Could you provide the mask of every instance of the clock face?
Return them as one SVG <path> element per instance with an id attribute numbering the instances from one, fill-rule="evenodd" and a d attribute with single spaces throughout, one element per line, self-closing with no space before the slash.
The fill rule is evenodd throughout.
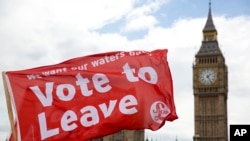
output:
<path id="1" fill-rule="evenodd" d="M 200 82 L 205 85 L 209 85 L 213 84 L 216 80 L 217 79 L 217 75 L 215 71 L 213 69 L 209 68 L 205 69 L 200 73 L 199 78 Z"/>

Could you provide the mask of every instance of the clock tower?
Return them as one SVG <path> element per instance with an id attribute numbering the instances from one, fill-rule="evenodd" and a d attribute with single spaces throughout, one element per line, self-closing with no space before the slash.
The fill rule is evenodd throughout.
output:
<path id="1" fill-rule="evenodd" d="M 195 56 L 195 60 L 193 66 L 193 83 L 194 105 L 194 135 L 193 137 L 194 141 L 228 141 L 227 105 L 228 87 L 228 73 L 227 66 L 225 63 L 225 59 L 219 47 L 217 36 L 217 31 L 214 25 L 211 12 L 211 2 L 209 2 L 209 8 L 207 20 L 205 26 L 203 30 L 203 38 L 201 46 L 199 50 Z"/>

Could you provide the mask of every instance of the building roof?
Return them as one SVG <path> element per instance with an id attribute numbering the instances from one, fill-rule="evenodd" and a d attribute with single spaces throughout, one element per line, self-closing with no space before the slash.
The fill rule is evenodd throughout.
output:
<path id="1" fill-rule="evenodd" d="M 211 11 L 211 2 L 209 2 L 209 10 L 207 20 L 205 26 L 203 30 L 203 32 L 208 31 L 215 30 L 216 31 L 213 21 Z"/>
<path id="2" fill-rule="evenodd" d="M 219 46 L 216 35 L 217 35 L 217 31 L 214 25 L 212 17 L 211 8 L 211 2 L 209 2 L 209 8 L 207 20 L 205 26 L 203 30 L 203 36 L 208 36 L 205 34 L 210 33 L 215 37 L 211 40 L 204 40 L 203 39 L 202 44 L 197 54 L 195 55 L 198 56 L 206 56 L 210 55 L 208 56 L 215 55 L 222 55 L 222 53 L 219 47 Z"/>
<path id="3" fill-rule="evenodd" d="M 199 50 L 197 55 L 199 56 L 214 55 L 221 55 L 222 53 L 218 45 L 218 42 L 216 41 L 211 41 L 209 42 L 203 42 L 200 48 L 200 50 Z"/>

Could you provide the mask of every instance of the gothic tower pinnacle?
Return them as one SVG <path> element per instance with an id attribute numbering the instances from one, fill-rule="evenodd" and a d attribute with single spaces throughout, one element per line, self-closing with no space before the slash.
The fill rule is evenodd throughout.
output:
<path id="1" fill-rule="evenodd" d="M 207 20 L 205 26 L 203 30 L 203 33 L 209 31 L 216 31 L 213 21 L 212 17 L 211 8 L 211 2 L 209 2 L 209 10 Z"/>
<path id="2" fill-rule="evenodd" d="M 203 39 L 202 44 L 200 48 L 200 49 L 196 55 L 198 56 L 209 55 L 207 54 L 214 55 L 222 55 L 222 53 L 219 47 L 217 39 L 217 31 L 214 25 L 212 15 L 211 6 L 211 2 L 209 2 L 209 9 L 208 13 L 207 20 L 204 27 L 202 33 L 203 31 Z"/>

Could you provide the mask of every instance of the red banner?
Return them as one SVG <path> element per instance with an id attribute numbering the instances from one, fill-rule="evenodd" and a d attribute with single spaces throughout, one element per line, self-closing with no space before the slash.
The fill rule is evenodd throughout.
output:
<path id="1" fill-rule="evenodd" d="M 167 50 L 157 50 L 150 52 L 143 51 L 117 52 L 112 52 L 81 57 L 72 59 L 59 64 L 18 71 L 9 71 L 4 74 L 10 91 L 11 97 L 14 103 L 17 116 L 18 132 L 18 139 L 24 141 L 37 141 L 42 140 L 47 141 L 51 140 L 56 141 L 66 140 L 70 141 L 75 140 L 86 140 L 100 137 L 111 134 L 123 129 L 129 129 L 133 130 L 140 129 L 147 129 L 156 130 L 163 126 L 166 120 L 171 121 L 177 119 L 173 96 L 173 90 L 171 74 L 167 60 Z"/>

